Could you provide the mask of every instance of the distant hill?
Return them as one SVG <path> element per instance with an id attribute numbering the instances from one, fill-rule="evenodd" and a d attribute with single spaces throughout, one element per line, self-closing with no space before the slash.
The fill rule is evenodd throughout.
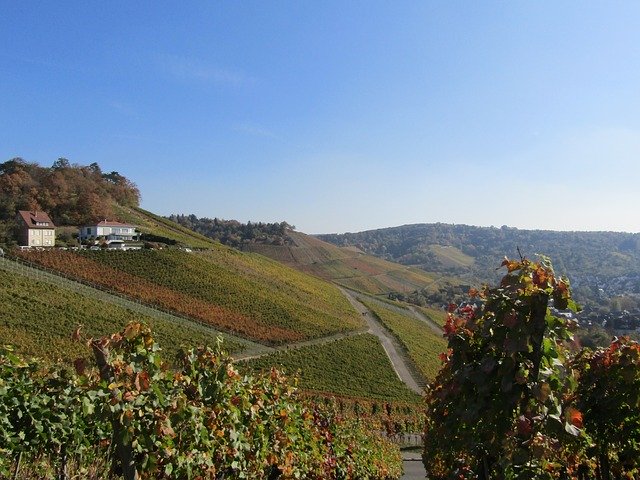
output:
<path id="1" fill-rule="evenodd" d="M 504 256 L 517 257 L 519 249 L 523 256 L 531 258 L 540 253 L 550 257 L 557 272 L 569 276 L 579 301 L 601 303 L 618 296 L 634 297 L 640 293 L 640 234 L 608 232 L 566 232 L 510 228 L 481 227 L 437 223 L 439 224 L 417 224 L 353 233 L 318 235 L 319 239 L 341 247 L 354 247 L 373 255 L 430 272 L 459 276 L 470 283 L 495 281 L 499 274 L 496 270 Z"/>

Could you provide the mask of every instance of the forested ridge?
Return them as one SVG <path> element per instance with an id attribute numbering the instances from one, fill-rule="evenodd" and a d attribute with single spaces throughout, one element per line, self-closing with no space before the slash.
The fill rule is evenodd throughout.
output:
<path id="1" fill-rule="evenodd" d="M 520 253 L 530 259 L 542 252 L 553 260 L 558 272 L 569 277 L 577 297 L 581 302 L 590 299 L 596 300 L 603 296 L 610 298 L 620 295 L 640 294 L 640 234 L 617 232 L 570 232 L 539 230 L 523 230 L 504 226 L 500 228 L 437 223 L 433 224 L 417 224 L 353 233 L 318 235 L 320 239 L 342 246 L 355 246 L 368 253 L 407 265 L 417 266 L 427 271 L 452 274 L 464 279 L 465 283 L 488 282 L 495 281 L 497 274 L 494 266 L 505 256 L 516 256 Z"/>
<path id="2" fill-rule="evenodd" d="M 180 225 L 226 245 L 236 248 L 241 248 L 243 244 L 251 243 L 275 245 L 288 245 L 292 242 L 286 231 L 296 229 L 285 221 L 276 223 L 253 222 L 242 223 L 238 221 L 204 217 L 200 218 L 193 214 L 171 214 L 168 219 Z"/>

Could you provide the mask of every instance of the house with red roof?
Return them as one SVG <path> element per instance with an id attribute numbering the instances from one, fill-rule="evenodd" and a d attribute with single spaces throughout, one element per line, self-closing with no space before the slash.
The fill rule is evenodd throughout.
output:
<path id="1" fill-rule="evenodd" d="M 114 221 L 109 221 L 105 219 L 105 220 L 90 225 L 82 226 L 80 229 L 79 237 L 81 241 L 93 238 L 94 239 L 103 238 L 108 241 L 118 240 L 125 241 L 132 241 L 137 239 L 138 233 L 135 225 L 127 224 Z"/>
<path id="2" fill-rule="evenodd" d="M 38 247 L 55 247 L 55 226 L 47 213 L 40 211 L 18 211 L 17 215 L 17 219 L 20 229 L 18 241 L 21 246 Z"/>

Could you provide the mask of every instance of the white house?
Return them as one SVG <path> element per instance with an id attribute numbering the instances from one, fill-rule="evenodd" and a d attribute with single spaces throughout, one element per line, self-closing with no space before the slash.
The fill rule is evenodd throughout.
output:
<path id="1" fill-rule="evenodd" d="M 55 246 L 55 225 L 51 220 L 47 213 L 39 211 L 18 211 L 18 220 L 20 224 L 20 236 L 19 241 L 21 246 L 40 247 L 51 247 Z"/>
<path id="2" fill-rule="evenodd" d="M 91 238 L 103 238 L 108 241 L 115 240 L 131 241 L 137 239 L 138 234 L 135 225 L 128 224 L 112 221 L 103 220 L 98 223 L 81 227 L 79 237 L 81 241 Z"/>

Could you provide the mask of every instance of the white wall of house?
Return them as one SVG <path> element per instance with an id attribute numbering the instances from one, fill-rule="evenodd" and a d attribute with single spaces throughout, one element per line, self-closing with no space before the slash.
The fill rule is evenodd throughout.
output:
<path id="1" fill-rule="evenodd" d="M 126 227 L 105 226 L 97 227 L 97 236 L 121 235 L 126 236 L 133 236 L 135 232 L 134 233 L 134 228 Z"/>
<path id="2" fill-rule="evenodd" d="M 133 240 L 136 234 L 135 227 L 131 226 L 88 226 L 80 228 L 80 239 L 88 238 L 92 237 L 96 238 L 103 237 L 109 239 L 120 238 L 118 239 Z"/>
<path id="3" fill-rule="evenodd" d="M 27 242 L 29 246 L 55 246 L 55 229 L 29 229 L 28 232 L 28 242 Z"/>

